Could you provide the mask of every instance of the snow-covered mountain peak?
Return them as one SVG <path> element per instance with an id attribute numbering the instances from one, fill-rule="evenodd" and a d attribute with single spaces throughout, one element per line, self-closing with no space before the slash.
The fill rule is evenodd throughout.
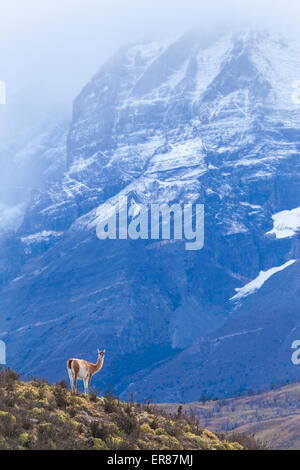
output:
<path id="1" fill-rule="evenodd" d="M 63 354 L 76 354 L 98 345 L 99 337 L 110 352 L 111 366 L 103 378 L 123 392 L 132 381 L 141 399 L 154 390 L 156 399 L 196 399 L 195 389 L 211 392 L 211 375 L 218 366 L 218 391 L 222 394 L 246 388 L 242 378 L 248 371 L 250 353 L 253 367 L 263 367 L 254 354 L 267 347 L 259 342 L 263 335 L 271 355 L 279 352 L 277 334 L 291 335 L 296 321 L 295 306 L 289 302 L 290 292 L 297 298 L 299 286 L 293 280 L 299 266 L 299 244 L 299 158 L 300 107 L 293 102 L 293 84 L 300 70 L 300 60 L 296 43 L 281 40 L 269 34 L 248 32 L 209 38 L 193 32 L 171 42 L 145 42 L 125 47 L 104 65 L 76 98 L 67 141 L 68 164 L 64 176 L 34 192 L 18 233 L 0 253 L 3 267 L 9 255 L 15 261 L 12 269 L 7 268 L 0 273 L 5 287 L 0 295 L 1 312 L 12 312 L 1 318 L 9 349 L 17 359 L 20 349 L 33 351 L 22 364 L 24 371 L 44 373 L 42 357 L 50 364 L 52 379 L 58 374 L 57 355 L 62 353 L 62 344 L 66 345 Z M 101 242 L 96 235 L 97 220 L 104 215 L 105 203 L 117 204 L 120 196 L 126 196 L 136 209 L 141 204 L 169 202 L 192 202 L 205 204 L 205 246 L 196 253 L 187 253 L 180 241 L 107 240 Z M 219 338 L 231 347 L 218 353 L 218 365 L 214 361 L 214 351 L 218 352 Z M 252 387 L 264 382 L 266 374 L 254 373 Z M 244 351 L 241 374 L 235 354 Z M 128 358 L 135 355 L 134 370 L 127 368 Z M 255 351 L 248 350 L 253 343 L 243 340 L 246 334 L 255 342 Z M 24 335 L 23 325 L 33 326 L 31 335 Z M 258 297 L 263 309 L 257 313 L 255 303 Z M 224 361 L 230 364 L 230 378 L 225 372 Z M 239 306 L 228 300 L 239 295 Z M 274 317 L 278 323 L 278 333 L 272 322 Z M 202 369 L 202 357 L 206 357 L 206 368 Z M 43 339 L 41 351 L 36 345 Z M 38 372 L 32 364 L 41 364 Z M 50 325 L 55 316 L 55 329 Z M 166 366 L 168 373 L 159 373 Z M 177 356 L 182 366 L 178 370 Z M 85 329 L 84 344 L 81 333 Z"/>

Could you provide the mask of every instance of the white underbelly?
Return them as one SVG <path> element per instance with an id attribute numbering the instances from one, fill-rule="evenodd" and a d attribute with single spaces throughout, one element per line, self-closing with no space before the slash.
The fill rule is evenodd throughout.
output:
<path id="1" fill-rule="evenodd" d="M 89 376 L 89 372 L 83 364 L 78 360 L 79 367 L 79 371 L 77 377 L 77 379 L 84 380 Z"/>

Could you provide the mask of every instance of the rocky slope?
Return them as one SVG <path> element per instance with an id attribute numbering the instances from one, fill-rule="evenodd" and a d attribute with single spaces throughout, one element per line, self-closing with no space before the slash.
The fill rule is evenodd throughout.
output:
<path id="1" fill-rule="evenodd" d="M 122 403 L 111 394 L 100 398 L 95 394 L 89 397 L 80 395 L 75 396 L 70 393 L 63 382 L 51 386 L 45 381 L 36 380 L 29 382 L 22 382 L 17 375 L 8 369 L 4 373 L 0 368 L 0 450 L 7 450 L 160 450 L 242 450 L 248 447 L 230 439 L 223 439 L 205 429 L 200 429 L 194 420 L 190 420 L 180 415 L 172 415 L 155 409 L 148 405 L 137 405 L 133 403 Z M 248 444 L 259 446 L 254 440 L 249 440 Z"/>
<path id="2" fill-rule="evenodd" d="M 67 170 L 60 179 L 33 193 L 22 224 L 15 237 L 9 238 L 11 249 L 9 257 L 18 268 L 7 270 L 0 294 L 1 337 L 7 344 L 8 363 L 28 374 L 39 373 L 54 381 L 65 372 L 65 359 L 72 355 L 92 360 L 98 346 L 108 349 L 107 358 L 99 384 L 109 383 L 127 397 L 133 389 L 137 398 L 174 401 L 196 399 L 203 393 L 225 395 L 251 387 L 256 388 L 281 379 L 295 376 L 297 370 L 289 361 L 289 343 L 296 333 L 298 288 L 297 279 L 299 251 L 298 220 L 294 213 L 279 214 L 299 208 L 299 138 L 300 110 L 293 100 L 293 84 L 300 74 L 299 45 L 262 33 L 248 32 L 216 38 L 193 32 L 176 41 L 143 43 L 125 48 L 104 65 L 76 99 L 67 141 Z M 205 247 L 199 252 L 186 252 L 182 241 L 99 241 L 96 236 L 97 207 L 108 200 L 113 203 L 120 195 L 126 195 L 131 203 L 192 202 L 205 203 Z M 271 273 L 275 272 L 265 283 L 259 272 Z"/>
<path id="3" fill-rule="evenodd" d="M 154 371 L 141 371 L 133 379 L 137 396 L 162 396 L 165 401 L 172 401 L 175 396 L 186 401 L 192 401 L 196 395 L 198 400 L 201 394 L 212 397 L 222 397 L 244 392 L 249 389 L 268 388 L 274 383 L 299 378 L 299 368 L 292 363 L 292 343 L 299 338 L 298 303 L 300 296 L 300 260 L 270 277 L 257 292 L 251 294 L 238 303 L 226 322 L 211 334 L 200 338 L 169 362 L 160 364 Z M 177 375 L 176 370 L 185 372 Z M 132 384 L 127 391 L 133 390 Z"/>
<path id="4" fill-rule="evenodd" d="M 231 435 L 245 433 L 248 435 L 255 434 L 256 438 L 263 442 L 267 443 L 269 448 L 274 449 L 294 450 L 299 449 L 300 445 L 299 439 L 300 419 L 299 406 L 300 408 L 300 387 L 299 382 L 279 387 L 272 387 L 272 390 L 254 394 L 253 390 L 249 389 L 247 394 L 226 399 L 210 400 L 203 396 L 199 402 L 195 402 L 182 405 L 183 412 L 189 415 L 194 414 L 204 427 L 207 427 L 215 432 L 224 432 Z M 177 404 L 164 404 L 156 406 L 161 407 L 171 413 L 176 411 L 179 405 Z"/>
<path id="5" fill-rule="evenodd" d="M 59 115 L 44 120 L 45 121 L 29 125 L 21 132 L 16 124 L 14 139 L 11 141 L 4 139 L 5 145 L 0 146 L 0 163 L 1 169 L 0 184 L 0 285 L 7 282 L 17 274 L 31 252 L 22 241 L 21 230 L 19 235 L 15 236 L 16 231 L 21 227 L 24 217 L 29 207 L 30 198 L 47 185 L 51 185 L 60 180 L 66 169 L 66 140 L 68 128 L 68 122 Z M 44 240 L 43 251 L 47 248 L 47 240 Z"/>

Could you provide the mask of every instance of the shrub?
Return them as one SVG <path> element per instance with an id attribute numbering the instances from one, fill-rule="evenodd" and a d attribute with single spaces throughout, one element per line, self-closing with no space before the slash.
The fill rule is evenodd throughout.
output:
<path id="1" fill-rule="evenodd" d="M 96 389 L 92 389 L 90 392 L 89 396 L 89 400 L 92 402 L 97 402 L 98 400 L 99 395 L 100 391 L 100 389 L 98 386 Z"/>
<path id="2" fill-rule="evenodd" d="M 119 403 L 119 398 L 115 396 L 113 391 L 111 388 L 109 393 L 107 389 L 105 392 L 104 410 L 109 414 L 117 411 L 119 407 L 120 401 Z"/>
<path id="3" fill-rule="evenodd" d="M 136 417 L 133 413 L 131 414 L 125 413 L 125 411 L 121 408 L 120 408 L 118 413 L 115 414 L 115 419 L 118 427 L 119 426 L 128 435 L 135 431 L 137 431 L 139 428 L 138 422 Z"/>
<path id="4" fill-rule="evenodd" d="M 8 412 L 1 411 L 0 414 L 0 435 L 7 437 L 13 437 L 18 435 L 18 429 L 17 422 L 15 416 L 14 416 Z"/>
<path id="5" fill-rule="evenodd" d="M 8 367 L 4 370 L 0 365 L 0 387 L 5 387 L 10 390 L 12 389 L 15 384 L 16 381 L 20 379 L 21 374 L 15 372 Z"/>
<path id="6" fill-rule="evenodd" d="M 59 408 L 66 409 L 66 408 L 68 404 L 68 392 L 67 387 L 65 387 L 63 383 L 57 383 L 54 387 L 53 392 L 56 402 L 57 407 Z"/>
<path id="7" fill-rule="evenodd" d="M 247 435 L 243 433 L 231 433 L 230 435 L 226 435 L 223 433 L 219 433 L 221 434 L 217 434 L 219 438 L 223 440 L 227 440 L 229 442 L 235 442 L 241 444 L 242 447 L 248 450 L 268 450 L 269 448 L 268 444 L 264 442 L 262 442 L 255 438 L 255 434 Z"/>
<path id="8" fill-rule="evenodd" d="M 104 441 L 106 441 L 114 431 L 114 427 L 111 425 L 105 424 L 101 424 L 96 421 L 92 421 L 90 425 L 90 432 L 93 438 L 96 438 L 101 439 Z"/>

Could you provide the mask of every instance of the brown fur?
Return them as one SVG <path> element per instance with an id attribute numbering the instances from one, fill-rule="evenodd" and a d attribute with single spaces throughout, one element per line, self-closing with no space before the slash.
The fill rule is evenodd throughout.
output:
<path id="1" fill-rule="evenodd" d="M 72 360 L 72 366 L 74 370 L 76 376 L 78 374 L 80 367 L 77 360 Z"/>
<path id="2" fill-rule="evenodd" d="M 88 362 L 84 360 L 81 360 L 81 361 L 89 372 L 91 376 L 93 375 L 101 369 L 103 361 L 103 360 L 104 359 L 99 357 L 97 363 L 95 364 Z"/>

